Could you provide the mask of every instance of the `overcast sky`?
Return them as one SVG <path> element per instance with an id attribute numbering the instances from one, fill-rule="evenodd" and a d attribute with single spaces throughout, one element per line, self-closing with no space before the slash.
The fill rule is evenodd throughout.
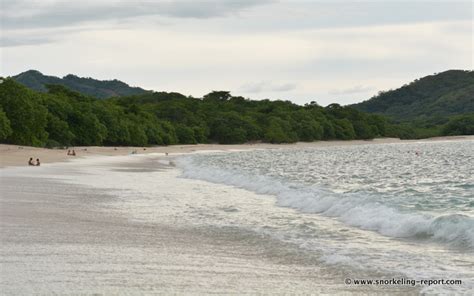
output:
<path id="1" fill-rule="evenodd" d="M 21 0 L 1 0 L 1 29 L 0 76 L 11 76 L 30 69 L 36 69 L 47 75 L 63 76 L 70 73 L 100 79 L 118 79 L 135 86 L 161 91 L 177 91 L 186 95 L 201 96 L 213 90 L 229 90 L 234 94 L 256 99 L 288 99 L 300 104 L 315 100 L 323 106 L 333 102 L 348 104 L 368 99 L 379 91 L 398 87 L 417 78 L 450 69 L 473 69 L 473 6 L 471 1 L 341 1 L 274 1 L 270 0 L 206 1 L 99 0 L 89 1 Z"/>

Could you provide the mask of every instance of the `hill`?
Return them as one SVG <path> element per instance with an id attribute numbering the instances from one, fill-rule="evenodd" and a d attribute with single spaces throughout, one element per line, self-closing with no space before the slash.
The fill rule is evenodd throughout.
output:
<path id="1" fill-rule="evenodd" d="M 121 96 L 126 96 L 142 94 L 148 92 L 148 91 L 138 87 L 132 87 L 122 81 L 116 80 L 110 80 L 104 81 L 88 78 L 79 77 L 71 74 L 67 75 L 62 78 L 44 75 L 40 72 L 35 70 L 30 70 L 11 77 L 16 81 L 31 89 L 42 92 L 46 92 L 47 90 L 46 84 L 52 84 L 61 85 L 80 93 L 98 98 L 105 98 Z"/>
<path id="2" fill-rule="evenodd" d="M 214 91 L 200 98 L 187 97 L 177 93 L 158 92 L 132 96 L 99 99 L 81 94 L 60 85 L 47 85 L 48 93 L 42 93 L 29 89 L 9 77 L 0 84 L 0 142 L 13 144 L 51 147 L 62 146 L 102 145 L 131 146 L 206 143 L 217 143 L 230 144 L 260 141 L 274 143 L 290 143 L 298 141 L 368 139 L 376 137 L 387 136 L 388 127 L 384 118 L 377 115 L 364 113 L 351 108 L 333 104 L 325 108 L 314 103 L 300 106 L 288 101 L 252 100 L 234 96 L 226 91 Z"/>
<path id="3" fill-rule="evenodd" d="M 435 122 L 439 124 L 447 122 L 448 117 L 470 113 L 474 113 L 474 71 L 452 70 L 424 77 L 414 81 L 397 89 L 379 93 L 378 95 L 366 101 L 350 106 L 358 110 L 371 113 L 375 113 L 387 116 L 395 122 Z"/>
<path id="4" fill-rule="evenodd" d="M 350 107 L 333 104 L 323 107 L 314 102 L 301 106 L 288 101 L 252 100 L 232 95 L 226 91 L 215 91 L 198 98 L 173 92 L 150 92 L 139 89 L 144 93 L 121 97 L 115 89 L 111 98 L 99 99 L 97 93 L 104 90 L 106 85 L 116 85 L 137 90 L 119 81 L 101 81 L 69 75 L 63 78 L 45 76 L 36 71 L 28 71 L 15 77 L 29 83 L 30 89 L 11 78 L 2 79 L 0 86 L 0 143 L 53 147 L 91 145 L 136 146 L 203 143 L 218 143 L 227 144 L 251 142 L 290 143 L 298 141 L 368 139 L 376 137 L 398 137 L 406 139 L 423 138 L 446 135 L 474 135 L 473 82 L 473 72 L 463 71 L 449 71 L 417 80 L 396 90 L 385 92 L 370 100 Z M 63 81 L 87 82 L 79 85 L 95 93 L 96 98 L 75 87 L 61 85 Z M 376 113 L 392 116 L 390 120 Z M 30 88 L 40 88 L 41 93 Z"/>

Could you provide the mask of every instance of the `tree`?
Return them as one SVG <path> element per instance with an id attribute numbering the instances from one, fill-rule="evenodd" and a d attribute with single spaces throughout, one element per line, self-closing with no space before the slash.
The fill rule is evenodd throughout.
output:
<path id="1" fill-rule="evenodd" d="M 236 112 L 222 112 L 217 115 L 213 120 L 210 125 L 210 138 L 222 144 L 228 144 L 243 143 L 247 141 L 247 134 L 246 127 L 251 127 L 251 125 L 242 117 Z"/>
<path id="2" fill-rule="evenodd" d="M 4 141 L 5 140 L 12 134 L 12 130 L 10 125 L 10 121 L 7 116 L 6 114 L 0 106 L 0 141 Z"/>
<path id="3" fill-rule="evenodd" d="M 0 105 L 6 114 L 10 122 L 12 133 L 7 137 L 6 141 L 13 144 L 39 146 L 43 146 L 46 142 L 48 135 L 45 129 L 47 122 L 47 109 L 41 105 L 38 96 L 35 92 L 29 90 L 10 79 L 6 79 L 0 85 Z"/>
<path id="4" fill-rule="evenodd" d="M 354 139 L 356 135 L 352 124 L 349 120 L 344 118 L 345 119 L 338 119 L 334 120 L 335 135 L 337 139 L 348 140 Z"/>
<path id="5" fill-rule="evenodd" d="M 193 129 L 182 124 L 177 124 L 175 128 L 177 137 L 180 144 L 196 144 L 197 142 L 194 135 L 194 131 Z"/>
<path id="6" fill-rule="evenodd" d="M 213 92 L 207 94 L 202 98 L 205 100 L 212 100 L 221 101 L 225 101 L 229 100 L 232 96 L 231 96 L 229 91 L 211 91 Z"/>
<path id="7" fill-rule="evenodd" d="M 107 129 L 99 120 L 96 115 L 83 109 L 81 110 L 75 110 L 75 112 L 71 114 L 69 124 L 70 122 L 71 131 L 74 133 L 75 137 L 73 141 L 73 145 L 80 146 L 80 145 L 89 146 L 94 146 L 101 145 L 106 137 L 107 133 Z M 140 131 L 136 130 L 137 134 Z"/>
<path id="8" fill-rule="evenodd" d="M 454 117 L 447 123 L 443 130 L 443 134 L 446 135 L 473 135 L 474 133 L 474 113 L 470 114 L 468 114 Z"/>
<path id="9" fill-rule="evenodd" d="M 271 143 L 289 143 L 296 142 L 298 138 L 297 138 L 296 132 L 292 131 L 291 126 L 289 122 L 276 117 L 271 117 L 268 122 L 268 126 L 265 131 L 264 140 Z"/>
<path id="10" fill-rule="evenodd" d="M 362 120 L 352 121 L 353 128 L 355 133 L 355 138 L 360 139 L 370 139 L 374 138 L 375 134 L 374 129 L 365 121 Z"/>

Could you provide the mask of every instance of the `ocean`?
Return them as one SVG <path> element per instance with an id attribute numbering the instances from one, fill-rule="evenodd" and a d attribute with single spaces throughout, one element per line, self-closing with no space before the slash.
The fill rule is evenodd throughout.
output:
<path id="1" fill-rule="evenodd" d="M 227 293 L 231 292 L 370 293 L 439 293 L 469 294 L 474 287 L 474 140 L 308 147 L 292 147 L 244 151 L 208 151 L 184 155 L 139 155 L 87 158 L 35 168 L 2 169 L 2 289 L 10 294 L 22 294 L 26 291 L 45 293 L 75 290 L 80 293 L 207 292 Z M 6 219 L 5 212 L 13 202 L 19 202 L 18 196 L 28 196 L 32 205 L 49 209 L 54 204 L 61 212 L 55 214 L 63 224 L 54 223 L 54 233 L 37 223 L 32 226 Z M 82 234 L 83 229 L 75 230 L 78 223 L 60 220 L 74 209 L 72 216 L 85 225 L 84 241 L 69 240 L 64 250 L 62 228 Z M 358 280 L 380 280 L 380 284 L 361 285 Z M 36 237 L 48 237 L 39 246 Z M 50 271 L 59 271 L 60 276 L 55 277 Z M 461 283 L 442 284 L 441 280 Z"/>
<path id="2" fill-rule="evenodd" d="M 426 142 L 411 143 L 252 151 L 185 156 L 178 161 L 178 167 L 183 169 L 183 177 L 203 180 L 245 189 L 259 194 L 270 195 L 275 199 L 275 206 L 295 209 L 296 218 L 274 216 L 271 220 L 255 221 L 244 226 L 276 237 L 317 253 L 325 263 L 337 266 L 347 266 L 385 275 L 419 280 L 424 279 L 464 279 L 464 285 L 423 287 L 425 291 L 443 291 L 472 292 L 474 271 L 474 141 Z"/>

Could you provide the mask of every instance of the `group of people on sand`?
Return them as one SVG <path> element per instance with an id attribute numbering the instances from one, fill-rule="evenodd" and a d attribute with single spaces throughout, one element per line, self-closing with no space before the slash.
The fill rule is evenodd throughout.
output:
<path id="1" fill-rule="evenodd" d="M 71 151 L 72 150 L 68 150 L 67 155 L 70 156 L 76 156 L 76 153 L 74 149 Z"/>
<path id="2" fill-rule="evenodd" d="M 39 158 L 36 159 L 36 161 L 35 163 L 33 159 L 31 156 L 28 162 L 28 165 L 31 166 L 40 166 L 41 164 Z"/>

